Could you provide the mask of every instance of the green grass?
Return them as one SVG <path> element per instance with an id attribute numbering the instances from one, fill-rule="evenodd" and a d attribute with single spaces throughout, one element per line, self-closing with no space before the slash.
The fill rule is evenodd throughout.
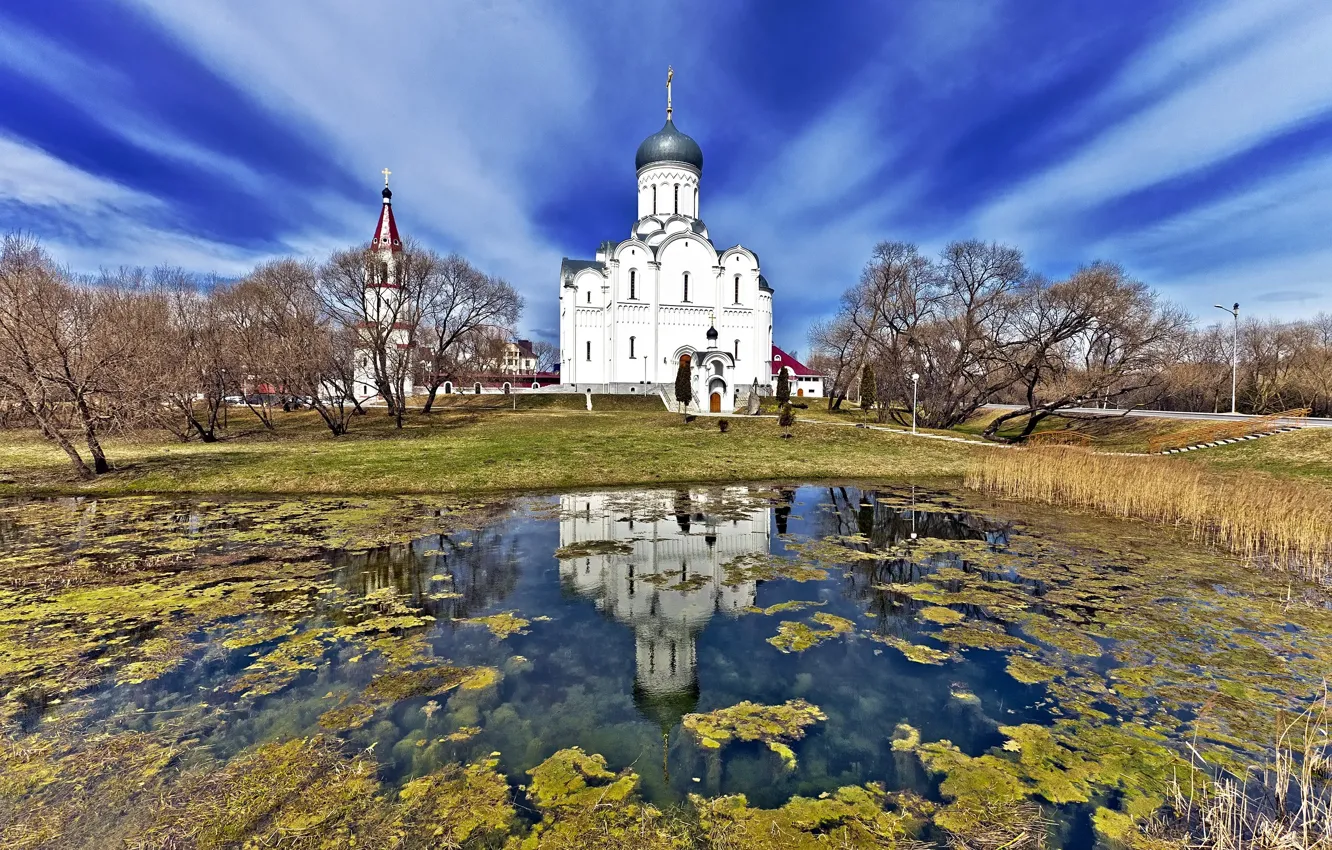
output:
<path id="1" fill-rule="evenodd" d="M 1208 449 L 1188 454 L 1189 458 L 1217 471 L 1258 471 L 1284 478 L 1309 479 L 1332 485 L 1332 428 L 1309 428 L 1298 431 L 1246 442 Z"/>
<path id="2" fill-rule="evenodd" d="M 0 432 L 0 494 L 245 493 L 376 494 L 501 491 L 669 483 L 780 480 L 922 479 L 961 476 L 973 451 L 969 447 L 875 431 L 799 423 L 791 440 L 784 440 L 774 419 L 731 417 L 729 434 L 720 433 L 716 419 L 701 417 L 688 424 L 645 399 L 595 400 L 593 412 L 550 404 L 541 410 L 474 409 L 497 398 L 483 396 L 481 401 L 455 401 L 432 415 L 411 414 L 400 432 L 381 410 L 354 419 L 350 435 L 333 439 L 310 412 L 278 414 L 278 433 L 264 432 L 249 414 L 233 410 L 230 419 L 232 437 L 216 443 L 180 442 L 163 437 L 108 441 L 107 452 L 116 470 L 87 484 L 74 478 L 63 455 L 32 432 Z"/>

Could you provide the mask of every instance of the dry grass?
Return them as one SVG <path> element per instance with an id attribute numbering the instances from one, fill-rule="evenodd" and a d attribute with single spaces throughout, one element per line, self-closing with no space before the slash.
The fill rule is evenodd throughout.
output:
<path id="1" fill-rule="evenodd" d="M 1195 538 L 1225 548 L 1239 556 L 1289 569 L 1324 582 L 1332 573 L 1332 490 L 1315 484 L 1276 479 L 1214 475 L 1199 465 L 1177 459 L 1102 455 L 1079 448 L 1047 447 L 990 452 L 972 464 L 966 476 L 967 486 L 1009 498 L 1084 508 L 1121 517 L 1141 519 L 1190 529 Z"/>
<path id="2" fill-rule="evenodd" d="M 1169 816 L 1147 829 L 1165 837 L 1176 837 L 1167 845 L 1200 850 L 1332 850 L 1332 784 L 1329 780 L 1329 726 L 1328 697 L 1326 692 L 1316 705 L 1280 728 L 1272 765 L 1240 776 L 1223 773 L 1205 787 L 1173 785 Z M 1207 773 L 1216 773 L 1195 751 L 1195 757 Z"/>

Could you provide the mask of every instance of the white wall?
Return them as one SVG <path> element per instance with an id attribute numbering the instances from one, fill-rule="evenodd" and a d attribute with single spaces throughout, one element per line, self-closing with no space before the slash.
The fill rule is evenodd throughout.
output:
<path id="1" fill-rule="evenodd" d="M 686 165 L 670 163 L 646 167 L 638 176 L 638 219 L 653 215 L 682 215 L 699 219 L 699 175 Z M 678 184 L 679 188 L 678 209 L 676 205 L 675 188 Z"/>

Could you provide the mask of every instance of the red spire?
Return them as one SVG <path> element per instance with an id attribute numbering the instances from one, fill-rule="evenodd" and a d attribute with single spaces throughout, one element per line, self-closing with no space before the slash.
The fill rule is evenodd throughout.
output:
<path id="1" fill-rule="evenodd" d="M 388 250 L 395 253 L 402 250 L 401 242 L 392 210 L 391 202 L 392 194 L 388 186 L 388 177 L 390 173 L 388 169 L 384 169 L 385 181 L 385 187 L 382 192 L 383 203 L 381 212 L 371 244 L 372 249 L 381 251 Z"/>

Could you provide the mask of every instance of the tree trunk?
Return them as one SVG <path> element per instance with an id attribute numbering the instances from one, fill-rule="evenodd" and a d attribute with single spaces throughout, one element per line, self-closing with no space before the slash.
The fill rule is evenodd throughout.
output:
<path id="1" fill-rule="evenodd" d="M 51 423 L 37 411 L 30 408 L 30 413 L 32 413 L 40 431 L 46 439 L 57 444 L 66 454 L 79 478 L 83 480 L 92 480 L 96 475 L 87 465 L 71 442 Z"/>
<path id="2" fill-rule="evenodd" d="M 75 397 L 76 405 L 86 442 L 93 460 L 93 467 L 95 474 L 103 474 L 110 471 L 109 464 L 96 433 L 95 422 L 84 398 L 80 395 Z"/>
<path id="3" fill-rule="evenodd" d="M 441 383 L 432 383 L 429 389 L 427 397 L 421 412 L 423 414 L 429 414 L 432 410 L 433 405 L 439 388 Z"/>

